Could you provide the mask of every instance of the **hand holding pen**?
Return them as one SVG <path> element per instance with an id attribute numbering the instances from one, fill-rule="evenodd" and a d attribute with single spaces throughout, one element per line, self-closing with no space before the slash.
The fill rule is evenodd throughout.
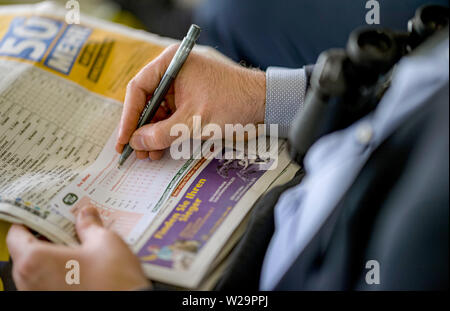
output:
<path id="1" fill-rule="evenodd" d="M 184 64 L 200 34 L 201 29 L 196 25 L 192 25 L 189 30 L 187 35 L 183 40 L 169 65 L 153 95 L 144 108 L 138 121 L 137 128 L 138 129 L 147 124 L 154 118 L 160 106 L 167 94 L 173 82 Z M 128 144 L 126 144 L 119 159 L 119 167 L 123 164 L 133 151 L 132 147 Z"/>
<path id="2" fill-rule="evenodd" d="M 192 130 L 193 116 L 201 116 L 202 125 L 213 123 L 219 125 L 223 131 L 224 124 L 256 124 L 264 122 L 266 87 L 266 77 L 263 71 L 255 69 L 248 69 L 228 59 L 212 48 L 201 51 L 192 51 L 168 91 L 163 103 L 150 124 L 145 125 L 137 129 L 138 121 L 147 101 L 147 97 L 153 95 L 178 50 L 178 44 L 169 47 L 155 59 L 144 67 L 130 82 L 128 86 L 122 115 L 116 147 L 117 153 L 122 153 L 125 145 L 129 143 L 136 153 L 137 159 L 144 159 L 149 157 L 153 160 L 159 160 L 163 155 L 165 151 L 179 136 L 171 136 L 170 132 L 174 125 L 183 124 L 187 126 Z"/>

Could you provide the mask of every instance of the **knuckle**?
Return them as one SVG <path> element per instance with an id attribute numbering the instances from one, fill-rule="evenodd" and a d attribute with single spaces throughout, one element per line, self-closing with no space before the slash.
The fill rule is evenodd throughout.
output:
<path id="1" fill-rule="evenodd" d="M 110 230 L 103 228 L 98 228 L 98 231 L 95 232 L 96 238 L 97 236 L 96 240 L 101 246 L 99 247 L 102 247 L 109 244 L 113 244 L 118 238 L 118 235 L 114 232 Z M 95 249 L 98 249 L 96 245 Z"/>
<path id="2" fill-rule="evenodd" d="M 96 235 L 99 236 L 99 240 L 102 241 L 107 241 L 111 239 L 114 234 L 114 232 L 103 227 L 96 227 Z"/>
<path id="3" fill-rule="evenodd" d="M 130 80 L 127 85 L 127 92 L 129 92 L 135 90 L 137 86 L 136 83 L 136 79 L 134 78 Z"/>
<path id="4" fill-rule="evenodd" d="M 102 227 L 100 228 L 99 229 L 100 233 L 105 239 L 109 239 L 114 236 L 115 236 L 115 233 L 111 230 L 109 230 L 103 227 Z"/>
<path id="5" fill-rule="evenodd" d="M 91 224 L 87 226 L 86 230 L 90 230 L 91 233 L 96 236 L 102 237 L 106 236 L 106 235 L 109 230 L 108 230 L 104 227 L 97 224 Z"/>
<path id="6" fill-rule="evenodd" d="M 171 44 L 167 47 L 167 51 L 172 52 L 177 50 L 179 45 L 178 43 L 175 43 Z"/>
<path id="7" fill-rule="evenodd" d="M 166 133 L 162 128 L 158 127 L 153 130 L 148 137 L 147 145 L 148 145 L 150 150 L 158 150 L 165 149 L 169 140 L 169 132 Z"/>
<path id="8" fill-rule="evenodd" d="M 14 263 L 16 273 L 19 278 L 24 279 L 28 279 L 38 271 L 40 259 L 42 252 L 39 248 L 32 247 L 25 255 Z"/>
<path id="9" fill-rule="evenodd" d="M 9 245 L 13 245 L 15 242 L 15 236 L 10 232 L 12 231 L 9 231 L 6 237 L 6 244 Z"/>
<path id="10" fill-rule="evenodd" d="M 91 225 L 92 224 L 85 221 L 77 221 L 76 224 L 77 229 L 81 231 L 84 231 L 88 229 Z"/>
<path id="11" fill-rule="evenodd" d="M 153 149 L 158 148 L 160 139 L 160 135 L 156 134 L 158 131 L 159 130 L 155 129 L 151 131 L 143 138 L 146 140 L 146 145 L 148 148 L 149 149 Z"/>
<path id="12" fill-rule="evenodd" d="M 112 242 L 116 241 L 120 241 L 122 240 L 119 235 L 115 232 L 110 230 L 105 230 L 106 232 L 105 231 L 105 236 L 107 240 Z"/>
<path id="13" fill-rule="evenodd" d="M 209 108 L 208 105 L 204 104 L 205 105 L 199 105 L 196 110 L 195 115 L 199 116 L 203 119 L 208 116 L 209 112 Z"/>

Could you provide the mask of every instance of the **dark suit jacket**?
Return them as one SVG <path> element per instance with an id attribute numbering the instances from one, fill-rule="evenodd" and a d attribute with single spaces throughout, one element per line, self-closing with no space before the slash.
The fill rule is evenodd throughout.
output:
<path id="1" fill-rule="evenodd" d="M 317 233 L 277 285 L 276 290 L 425 290 L 448 289 L 449 187 L 449 92 L 447 83 L 422 109 L 398 128 L 372 155 L 352 186 Z M 301 181 L 301 174 L 288 184 L 273 190 L 267 197 L 259 201 L 255 207 L 248 230 L 234 251 L 229 269 L 217 287 L 218 290 L 258 289 L 261 268 L 265 252 L 274 230 L 273 208 L 279 196 L 285 190 Z M 370 285 L 366 283 L 366 263 L 371 259 L 380 263 L 380 285 Z"/>

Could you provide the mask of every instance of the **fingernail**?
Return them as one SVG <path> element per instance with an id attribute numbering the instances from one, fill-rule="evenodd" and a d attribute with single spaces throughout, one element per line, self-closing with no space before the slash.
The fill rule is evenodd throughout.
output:
<path id="1" fill-rule="evenodd" d="M 95 209 L 90 207 L 91 208 L 85 208 L 82 210 L 81 211 L 81 216 L 82 218 L 95 217 L 97 216 L 96 211 Z"/>
<path id="2" fill-rule="evenodd" d="M 145 141 L 144 136 L 140 135 L 135 135 L 131 137 L 130 143 L 131 147 L 136 150 L 148 150 L 148 148 Z"/>

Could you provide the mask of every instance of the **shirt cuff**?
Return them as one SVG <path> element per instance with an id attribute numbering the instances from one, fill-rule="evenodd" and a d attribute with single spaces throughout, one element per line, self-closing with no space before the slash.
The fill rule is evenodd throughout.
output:
<path id="1" fill-rule="evenodd" d="M 275 67 L 269 67 L 266 72 L 266 103 L 265 116 L 266 132 L 270 134 L 270 124 L 278 124 L 278 136 L 285 138 L 288 136 L 290 128 L 298 111 L 303 109 L 305 98 L 307 82 L 307 76 L 304 69 L 290 69 Z"/>

